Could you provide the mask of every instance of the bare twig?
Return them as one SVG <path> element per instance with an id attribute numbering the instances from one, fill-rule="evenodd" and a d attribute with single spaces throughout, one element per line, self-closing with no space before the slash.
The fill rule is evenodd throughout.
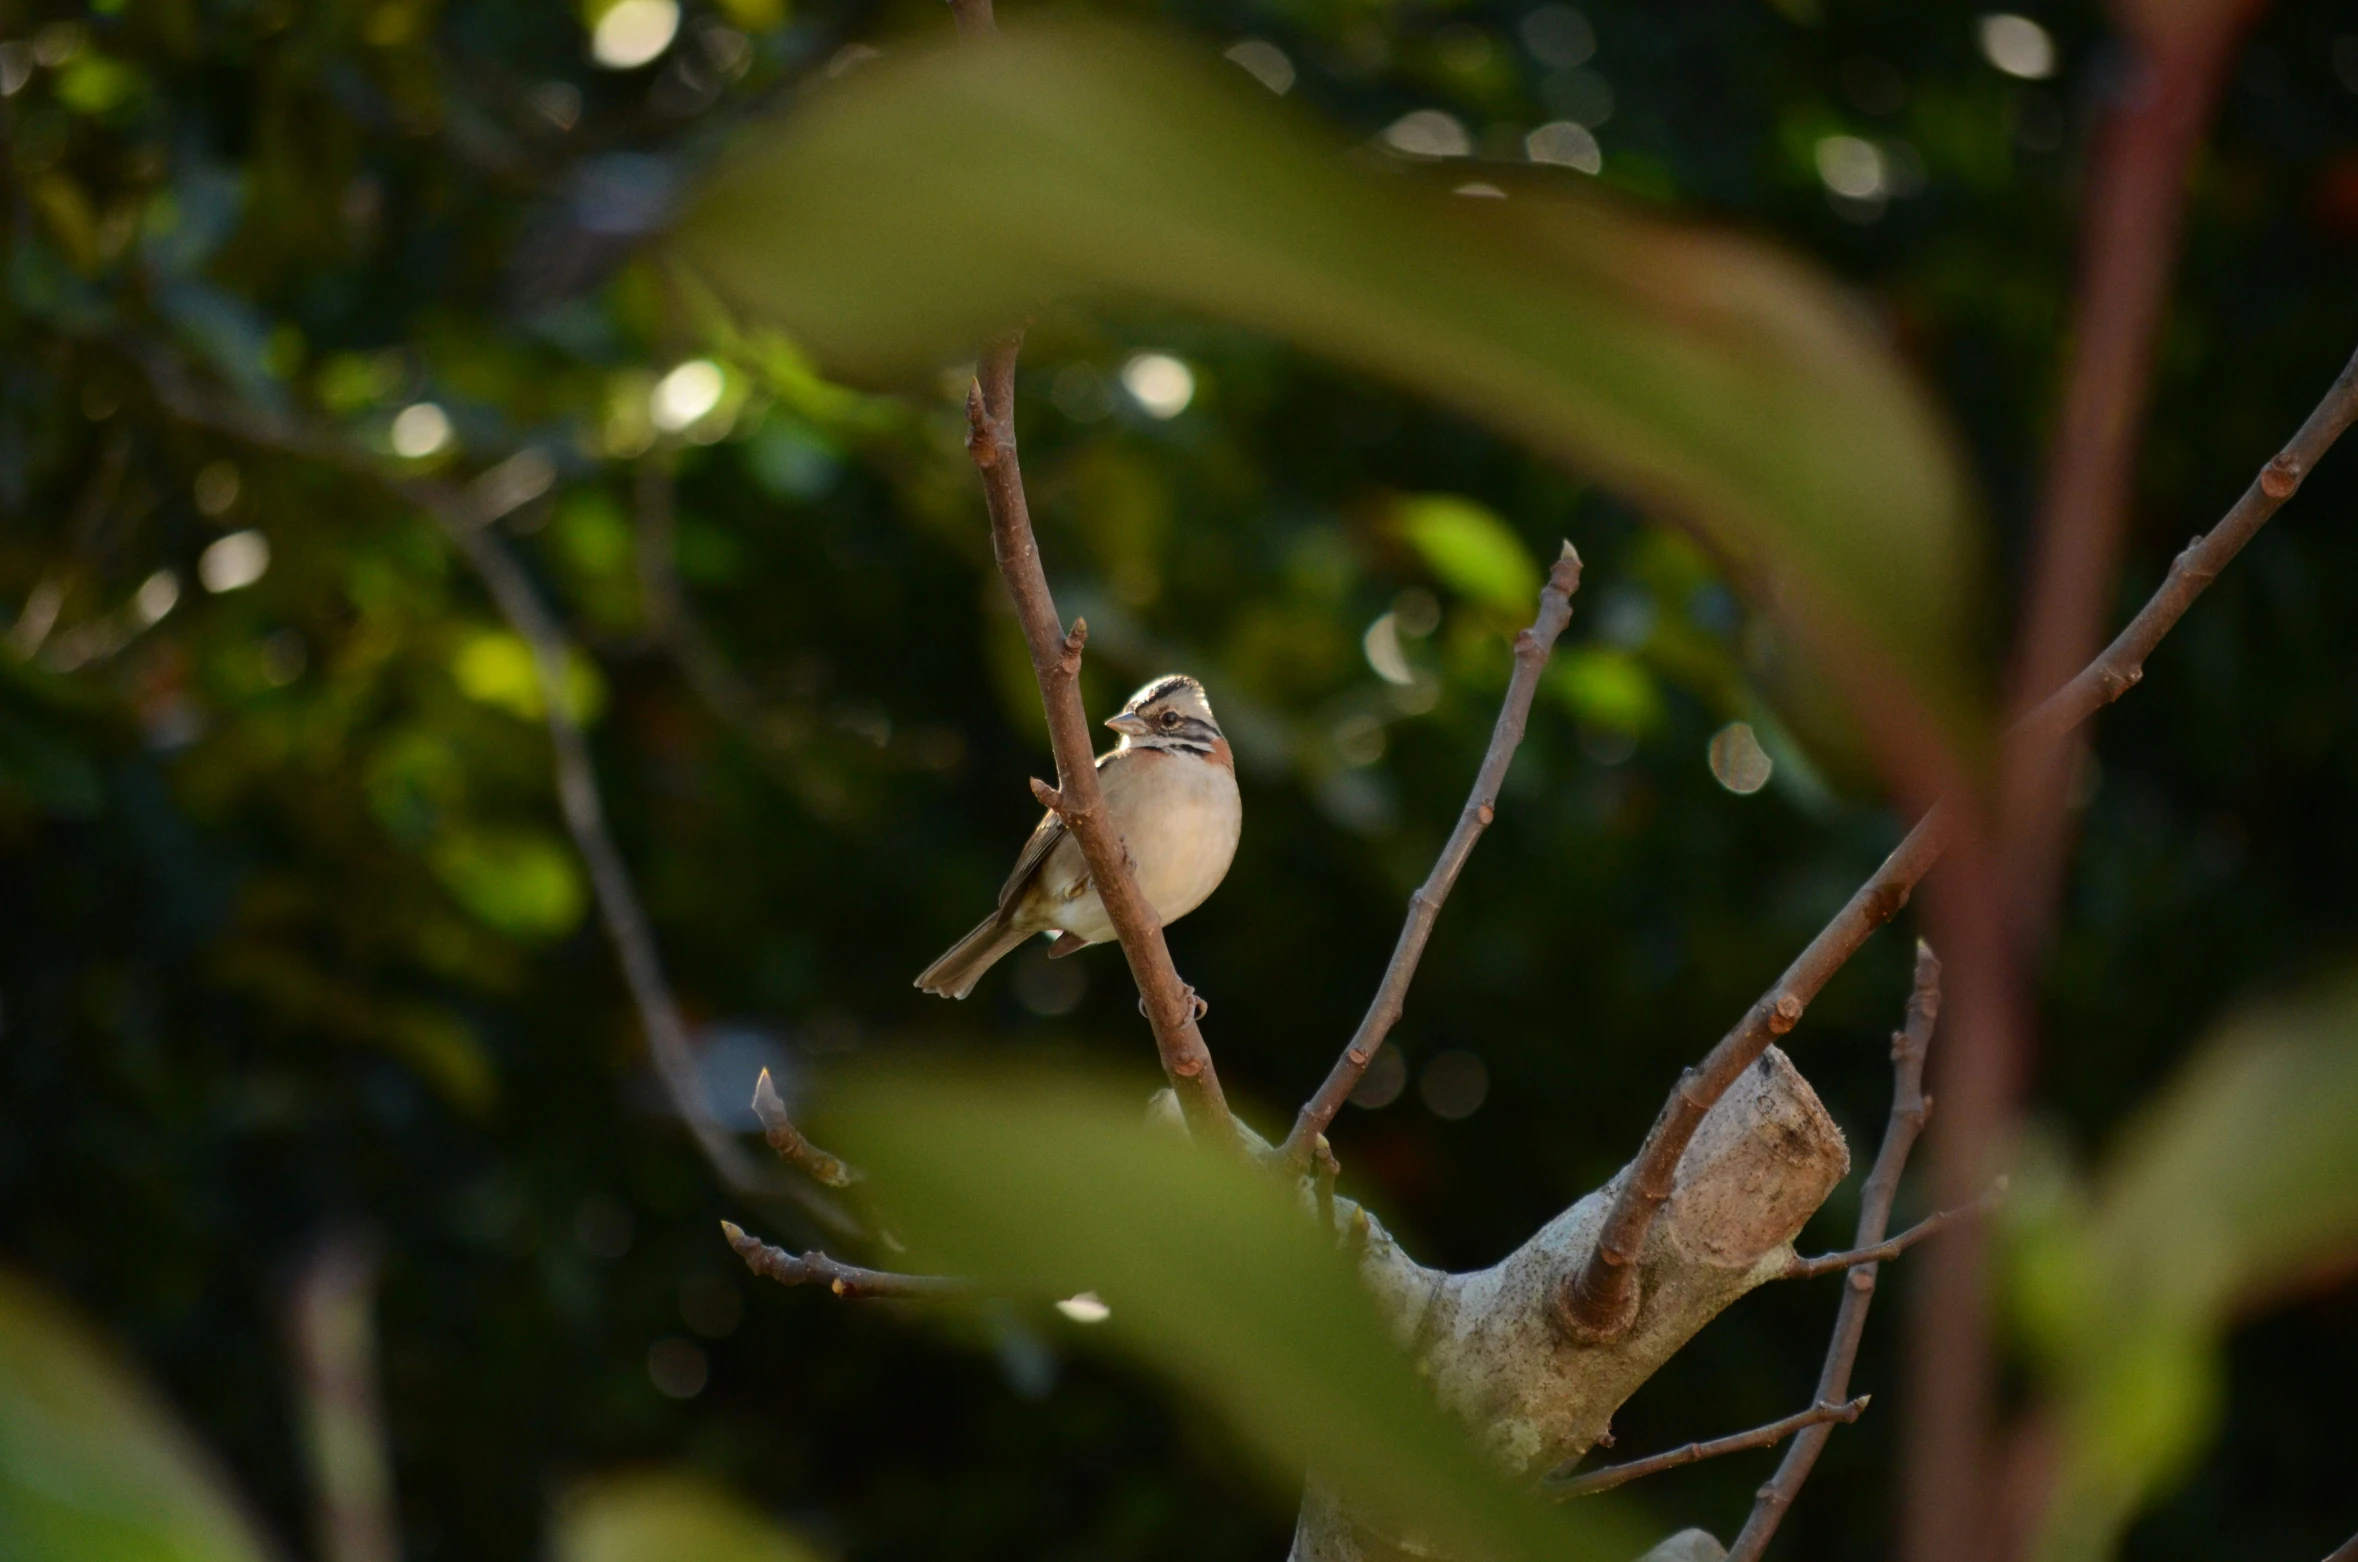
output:
<path id="1" fill-rule="evenodd" d="M 1726 1454 L 1773 1446 L 1798 1432 L 1839 1422 L 1853 1423 L 1870 1403 L 1871 1397 L 1863 1395 L 1843 1403 L 1820 1402 L 1809 1409 L 1750 1430 L 1712 1440 L 1690 1443 L 1666 1452 L 1576 1475 L 1567 1467 L 1543 1478 L 1542 1488 L 1548 1495 L 1560 1497 L 1582 1496 L 1607 1491 L 1637 1479 Z"/>
<path id="2" fill-rule="evenodd" d="M 300 455 L 369 480 L 429 515 L 479 575 L 508 626 L 530 647 L 552 747 L 553 773 L 561 814 L 589 874 L 600 916 L 617 956 L 665 1090 L 711 1164 L 733 1188 L 771 1195 L 779 1191 L 714 1117 L 704 1099 L 686 1023 L 669 986 L 649 920 L 608 826 L 584 732 L 569 707 L 568 640 L 523 569 L 487 529 L 520 490 L 503 481 L 466 488 L 403 475 L 333 430 L 264 415 L 248 407 L 207 395 L 189 382 L 179 365 L 157 350 L 140 354 L 160 400 L 173 415 L 264 448 Z M 814 1194 L 802 1200 L 816 1215 L 842 1226 L 845 1217 Z"/>
<path id="3" fill-rule="evenodd" d="M 2358 1562 L 2358 1535 L 2351 1539 L 2324 1559 L 2324 1562 Z"/>
<path id="4" fill-rule="evenodd" d="M 1939 861 L 1958 828 L 1956 799 L 1931 808 L 1863 886 L 1701 1063 L 1686 1070 L 1651 1130 L 1586 1265 L 1555 1300 L 1556 1317 L 1576 1339 L 1609 1339 L 1627 1327 L 1638 1305 L 1633 1259 L 1671 1187 L 1679 1158 L 1709 1107 L 1776 1038 L 1790 1031 L 1826 983 L 1882 924 L 1898 913 L 1924 875 Z M 2223 519 L 2180 552 L 2162 584 L 2101 655 L 2022 719 L 2066 733 L 2136 685 L 2152 652 L 2206 588 L 2299 487 L 2301 481 L 2358 416 L 2358 357 L 2353 357 L 2295 436 L 2265 467 Z"/>
<path id="5" fill-rule="evenodd" d="M 1907 1161 L 1928 1117 L 1930 1104 L 1922 1089 L 1925 1060 L 1940 1010 L 1940 962 L 1928 944 L 1918 941 L 1913 987 L 1903 1028 L 1893 1034 L 1894 1089 L 1884 1136 L 1862 1191 L 1855 1246 L 1866 1249 L 1882 1241 Z M 1811 1471 L 1831 1433 L 1829 1428 L 1806 1429 L 1785 1455 L 1775 1476 L 1758 1491 L 1753 1509 L 1729 1553 L 1731 1562 L 1757 1562 Z M 1876 1285 L 1877 1269 L 1871 1262 L 1849 1272 L 1816 1389 L 1817 1401 L 1834 1402 L 1846 1395 Z"/>
<path id="6" fill-rule="evenodd" d="M 1889 1240 L 1805 1259 L 1796 1256 L 1786 1270 L 1784 1279 L 1804 1279 L 1889 1261 L 1956 1222 L 1981 1216 L 1994 1206 L 2005 1190 L 2005 1179 L 1998 1179 L 1981 1200 L 1937 1212 Z"/>
<path id="7" fill-rule="evenodd" d="M 752 1272 L 788 1287 L 810 1284 L 822 1284 L 839 1297 L 908 1299 L 952 1297 L 969 1293 L 973 1289 L 967 1282 L 951 1277 L 910 1275 L 873 1270 L 846 1264 L 815 1250 L 798 1256 L 762 1242 L 726 1219 L 720 1223 L 726 1239 Z"/>
<path id="8" fill-rule="evenodd" d="M 1306 1164 L 1312 1143 L 1327 1130 L 1403 1012 L 1407 993 L 1443 905 L 1481 835 L 1494 818 L 1499 791 L 1524 734 L 1539 680 L 1554 644 L 1571 617 L 1570 600 L 1580 584 L 1582 560 L 1567 540 L 1541 591 L 1536 619 L 1515 638 L 1513 671 L 1489 744 L 1461 816 L 1425 881 L 1411 897 L 1409 911 L 1376 994 L 1359 1027 L 1321 1085 L 1303 1107 L 1280 1153 L 1297 1164 Z"/>
<path id="9" fill-rule="evenodd" d="M 1197 1023 L 1196 997 L 1175 971 L 1157 914 L 1136 885 L 1127 846 L 1104 803 L 1077 678 L 1087 625 L 1077 619 L 1068 635 L 1062 627 L 1039 559 L 1018 464 L 1013 419 L 1014 369 L 1020 338 L 1010 336 L 985 347 L 969 397 L 970 451 L 985 488 L 996 558 L 1030 648 L 1059 772 L 1055 789 L 1035 788 L 1044 804 L 1059 815 L 1080 845 L 1095 888 L 1116 931 L 1147 1013 L 1166 1074 L 1191 1125 L 1225 1143 L 1232 1135 L 1228 1107 Z"/>
<path id="10" fill-rule="evenodd" d="M 1055 789 L 1033 788 L 1045 806 L 1058 814 L 1081 847 L 1092 883 L 1116 931 L 1151 1026 L 1164 1069 L 1190 1126 L 1215 1129 L 1223 1144 L 1234 1137 L 1232 1119 L 1198 1023 L 1200 1001 L 1175 970 L 1158 917 L 1136 885 L 1126 842 L 1105 808 L 1094 765 L 1094 748 L 1078 686 L 1079 663 L 1087 632 L 1082 619 L 1065 631 L 1040 563 L 1019 466 L 1014 423 L 1014 377 L 1022 333 L 1016 332 L 985 343 L 968 396 L 969 452 L 982 480 L 991 522 L 995 557 L 1024 633 L 1039 684 L 1059 777 Z M 959 36 L 970 42 L 996 34 L 993 0 L 950 0 Z"/>
<path id="11" fill-rule="evenodd" d="M 770 1191 L 743 1150 L 709 1111 L 688 1030 L 666 976 L 651 924 L 608 823 L 584 731 L 570 707 L 569 642 L 521 567 L 461 498 L 438 485 L 402 484 L 401 488 L 432 515 L 451 542 L 476 570 L 510 628 L 531 647 L 549 737 L 560 810 L 590 877 L 594 896 L 646 1034 L 652 1057 L 672 1099 L 710 1161 L 734 1187 Z"/>
<path id="12" fill-rule="evenodd" d="M 363 1237 L 347 1235 L 328 1239 L 305 1265 L 291 1295 L 290 1329 L 297 1367 L 319 1550 L 326 1562 L 399 1562 L 400 1550 L 394 1513 L 393 1480 L 379 1391 L 377 1334 L 373 1314 L 379 1269 L 375 1246 Z"/>
<path id="13" fill-rule="evenodd" d="M 768 1067 L 761 1069 L 751 1104 L 761 1123 L 766 1141 L 779 1157 L 828 1187 L 842 1189 L 862 1179 L 863 1174 L 836 1156 L 816 1146 L 796 1128 L 776 1090 Z"/>

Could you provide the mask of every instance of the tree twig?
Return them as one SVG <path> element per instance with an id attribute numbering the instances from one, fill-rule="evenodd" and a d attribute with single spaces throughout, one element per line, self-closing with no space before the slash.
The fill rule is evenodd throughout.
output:
<path id="1" fill-rule="evenodd" d="M 1553 646 L 1572 616 L 1570 602 L 1580 583 L 1583 562 L 1567 540 L 1542 589 L 1535 621 L 1517 635 L 1514 645 L 1514 668 L 1488 747 L 1461 815 L 1424 883 L 1411 896 L 1409 910 L 1374 999 L 1346 1048 L 1300 1113 L 1280 1152 L 1289 1162 L 1307 1164 L 1313 1142 L 1325 1133 L 1403 1012 L 1407 994 L 1441 909 L 1482 833 L 1493 820 L 1501 786 L 1523 736 L 1540 677 Z"/>
<path id="2" fill-rule="evenodd" d="M 2325 1558 L 2323 1562 L 2358 1562 L 2358 1536 L 2354 1536 Z"/>
<path id="3" fill-rule="evenodd" d="M 492 468 L 471 487 L 403 476 L 334 431 L 262 414 L 246 406 L 206 395 L 161 351 L 138 352 L 161 402 L 176 417 L 264 448 L 306 457 L 370 481 L 429 515 L 483 581 L 502 617 L 530 649 L 551 742 L 553 775 L 562 817 L 590 876 L 592 891 L 667 1094 L 712 1165 L 728 1184 L 741 1191 L 775 1195 L 779 1190 L 713 1116 L 704 1098 L 688 1030 L 665 974 L 652 928 L 607 821 L 584 731 L 569 708 L 567 666 L 571 645 L 524 570 L 490 532 L 489 524 L 530 494 L 502 476 L 516 459 Z M 845 1218 L 814 1194 L 802 1200 L 816 1214 L 840 1226 Z"/>
<path id="4" fill-rule="evenodd" d="M 289 1323 L 299 1385 L 319 1549 L 326 1562 L 400 1562 L 391 1467 L 379 1385 L 378 1346 L 373 1312 L 381 1260 L 372 1241 L 348 1232 L 325 1241 L 304 1266 L 292 1292 Z"/>
<path id="5" fill-rule="evenodd" d="M 1871 1397 L 1863 1395 L 1843 1403 L 1819 1402 L 1809 1409 L 1750 1430 L 1711 1440 L 1690 1443 L 1666 1452 L 1580 1474 L 1573 1474 L 1568 1467 L 1543 1477 L 1541 1489 L 1551 1496 L 1568 1498 L 1607 1491 L 1640 1478 L 1731 1453 L 1773 1446 L 1798 1432 L 1835 1423 L 1853 1423 L 1870 1403 Z"/>
<path id="6" fill-rule="evenodd" d="M 837 1296 L 849 1299 L 869 1298 L 908 1299 L 952 1297 L 967 1294 L 973 1289 L 967 1282 L 953 1277 L 912 1275 L 873 1270 L 843 1263 L 815 1249 L 799 1256 L 763 1242 L 726 1219 L 720 1223 L 726 1239 L 752 1272 L 788 1287 L 810 1284 L 823 1285 Z"/>
<path id="7" fill-rule="evenodd" d="M 1128 848 L 1104 803 L 1077 677 L 1087 626 L 1077 619 L 1068 634 L 1062 626 L 1039 559 L 1018 464 L 1013 418 L 1014 369 L 1021 338 L 1009 335 L 985 346 L 968 399 L 969 451 L 983 481 L 1000 572 L 1023 628 L 1042 696 L 1058 770 L 1055 789 L 1035 788 L 1043 803 L 1059 815 L 1081 847 L 1092 882 L 1116 931 L 1149 1019 L 1164 1069 L 1191 1126 L 1224 1144 L 1233 1137 L 1229 1111 L 1198 1023 L 1195 996 L 1175 970 L 1157 914 L 1136 885 Z"/>
<path id="8" fill-rule="evenodd" d="M 1913 987 L 1902 1027 L 1892 1035 L 1893 1095 L 1882 1143 L 1863 1186 L 1855 1246 L 1864 1250 L 1882 1241 L 1908 1159 L 1929 1115 L 1930 1103 L 1922 1088 L 1925 1060 L 1941 1009 L 1940 962 L 1929 945 L 1918 941 Z M 1728 1555 L 1732 1562 L 1757 1562 L 1811 1472 L 1831 1433 L 1830 1428 L 1810 1428 L 1793 1443 L 1772 1479 L 1758 1490 L 1754 1506 Z M 1869 1263 L 1850 1269 L 1816 1388 L 1816 1400 L 1831 1403 L 1846 1395 L 1876 1286 L 1877 1267 Z"/>
<path id="9" fill-rule="evenodd" d="M 1651 1129 L 1586 1264 L 1552 1301 L 1553 1315 L 1576 1340 L 1615 1338 L 1634 1319 L 1639 1301 L 1634 1261 L 1656 1214 L 1671 1192 L 1678 1160 L 1710 1107 L 1774 1040 L 1790 1031 L 1823 987 L 1879 926 L 1894 917 L 1954 838 L 1957 801 L 1950 798 L 1933 807 L 1702 1063 L 1686 1069 Z M 2222 570 L 2295 492 L 2316 463 L 2358 416 L 2358 357 L 2352 358 L 2291 441 L 2269 462 L 2221 521 L 2182 550 L 2159 588 L 2097 658 L 2022 720 L 2066 733 L 2138 684 L 2151 653 Z"/>
<path id="10" fill-rule="evenodd" d="M 862 1179 L 864 1174 L 835 1155 L 816 1146 L 796 1128 L 776 1090 L 769 1068 L 761 1068 L 751 1105 L 761 1123 L 766 1141 L 779 1157 L 829 1188 L 843 1189 Z"/>
<path id="11" fill-rule="evenodd" d="M 1018 460 L 1014 422 L 1014 373 L 1022 336 L 1016 332 L 985 343 L 968 396 L 969 452 L 984 486 L 997 562 L 1030 651 L 1058 768 L 1058 786 L 1050 792 L 1035 788 L 1044 804 L 1060 816 L 1082 849 L 1092 883 L 1116 931 L 1156 1041 L 1161 1063 L 1190 1125 L 1226 1144 L 1233 1136 L 1232 1120 L 1209 1051 L 1199 1031 L 1197 997 L 1176 973 L 1158 917 L 1136 885 L 1128 848 L 1104 805 L 1094 765 L 1095 751 L 1077 683 L 1087 624 L 1077 618 L 1068 634 L 1057 611 L 1037 552 Z M 949 0 L 960 37 L 971 43 L 997 31 L 992 0 Z"/>
<path id="12" fill-rule="evenodd" d="M 1783 1278 L 1804 1279 L 1889 1261 L 1956 1222 L 1977 1217 L 1992 1208 L 2005 1191 L 2006 1183 L 2004 1178 L 1996 1180 L 1981 1200 L 1937 1212 L 1888 1240 L 1806 1259 L 1795 1256 Z"/>

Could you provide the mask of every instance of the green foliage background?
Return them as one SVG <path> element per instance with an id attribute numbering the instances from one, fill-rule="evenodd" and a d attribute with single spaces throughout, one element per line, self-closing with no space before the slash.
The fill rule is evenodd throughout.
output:
<path id="1" fill-rule="evenodd" d="M 765 1060 L 789 1080 L 830 1057 L 908 1043 L 1137 1060 L 1146 1044 L 1115 959 L 1013 965 L 956 1010 L 910 991 L 908 977 L 979 914 L 1034 812 L 1020 782 L 1048 763 L 1018 639 L 998 600 L 951 377 L 875 396 L 830 385 L 781 342 L 734 341 L 721 410 L 681 439 L 645 426 L 655 376 L 714 344 L 691 303 L 627 254 L 743 119 L 857 55 L 937 41 L 948 22 L 932 5 L 692 5 L 681 43 L 646 70 L 593 70 L 580 16 L 558 4 L 2 6 L 7 266 L 0 344 L 0 1117 L 0 1249 L 126 1343 L 282 1536 L 306 1532 L 280 1309 L 290 1269 L 322 1231 L 362 1221 L 384 1240 L 387 1400 L 413 1556 L 514 1557 L 540 1548 L 549 1492 L 625 1463 L 690 1463 L 844 1556 L 1273 1556 L 1288 1521 L 1220 1429 L 1093 1357 L 1053 1314 L 1014 1309 L 949 1326 L 752 1285 L 713 1234 L 722 1214 L 801 1242 L 795 1214 L 727 1200 L 661 1105 L 557 820 L 521 652 L 430 524 L 368 482 L 193 429 L 159 407 L 146 365 L 170 354 L 256 405 L 312 409 L 380 448 L 408 402 L 448 408 L 456 473 L 538 441 L 559 465 L 554 489 L 501 524 L 592 653 L 577 682 L 613 810 L 731 1112 Z M 1577 613 L 1495 826 L 1444 918 L 1398 1041 L 1412 1068 L 1470 1049 L 1491 1083 L 1471 1118 L 1440 1119 L 1413 1089 L 1337 1131 L 1348 1180 L 1429 1261 L 1487 1263 L 1627 1157 L 1671 1077 L 1727 1026 L 1896 836 L 1734 597 L 1691 546 L 1458 418 L 1238 331 L 1137 310 L 1042 321 L 1021 381 L 1026 468 L 1060 605 L 1090 616 L 1092 707 L 1173 666 L 1202 675 L 1239 748 L 1249 826 L 1230 882 L 1171 936 L 1232 1093 L 1274 1128 L 1347 1036 L 1469 777 L 1506 671 L 1496 532 L 1435 496 L 1472 500 L 1540 560 L 1569 535 L 1590 561 Z M 1632 200 L 1769 232 L 1846 276 L 1959 418 L 2010 574 L 2060 366 L 2074 205 L 2090 116 L 2119 69 L 2092 7 L 2040 12 L 2063 46 L 2055 82 L 2010 82 L 1981 60 L 1965 6 L 1591 3 L 1592 61 L 1545 67 L 1522 39 L 1523 6 L 1241 1 L 1157 12 L 1214 47 L 1265 37 L 1300 70 L 1292 96 L 1358 136 L 1422 107 L 1455 113 L 1487 156 L 1609 86 L 1602 178 Z M 2062 1143 L 2088 1155 L 2230 1004 L 2318 973 L 2351 949 L 2358 627 L 2338 608 L 2358 574 L 2345 455 L 2236 563 L 2102 726 L 2062 937 L 2048 971 L 2038 1110 Z M 2358 116 L 2338 6 L 2278 6 L 2244 54 L 2203 164 L 2141 472 L 2126 603 L 2237 493 L 2358 340 Z M 2313 1558 L 2349 1531 L 2358 1300 L 2347 1285 L 2310 1294 L 2235 1337 L 2215 1440 L 2128 1554 Z M 1631 1452 L 1772 1418 L 1807 1398 L 1833 1295 L 1788 1286 L 1739 1305 L 1630 1404 L 1616 1431 Z M 1828 990 L 1792 1049 L 1861 1148 L 1881 1121 L 1906 945 L 1895 929 Z M 1872 1556 L 1886 1531 L 1901 1378 L 1887 1311 L 1858 1377 L 1877 1409 L 1840 1435 L 1789 1528 L 1793 1555 Z M 639 483 L 676 476 L 679 575 L 746 699 L 703 697 L 659 633 L 637 566 Z M 1923 182 L 1873 215 L 1829 201 L 1812 159 L 1835 132 L 1906 144 Z M 1649 1482 L 1638 1503 L 1727 1533 L 1762 1471 L 1738 1459 Z M 1123 395 L 1117 370 L 1141 349 L 1179 354 L 1198 377 L 1186 412 L 1157 421 Z M 1767 736 L 1778 779 L 1748 798 L 1713 782 L 1705 745 L 1735 717 Z M 244 590 L 201 589 L 202 550 L 243 527 L 268 538 L 269 571 Z M 658 1341 L 703 1351 L 709 1381 L 675 1401 L 647 1368 Z M 1390 611 L 1416 683 L 1379 679 L 1361 637 Z M 152 626 L 134 605 L 161 569 L 179 598 Z M 1840 1244 L 1847 1190 L 1812 1234 Z"/>

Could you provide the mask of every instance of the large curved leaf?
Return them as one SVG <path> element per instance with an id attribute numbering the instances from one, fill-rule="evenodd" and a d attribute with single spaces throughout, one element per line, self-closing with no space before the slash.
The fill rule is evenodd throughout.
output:
<path id="1" fill-rule="evenodd" d="M 918 1263 L 1042 1297 L 1093 1291 L 1111 1310 L 1102 1325 L 1082 1333 L 1141 1358 L 1217 1410 L 1292 1491 L 1307 1466 L 1362 1512 L 1448 1540 L 1447 1554 L 1504 1562 L 1629 1557 L 1641 1549 L 1610 1508 L 1593 1502 L 1562 1511 L 1509 1486 L 1430 1400 L 1343 1259 L 1272 1178 L 1140 1121 L 1145 1091 L 1000 1065 L 989 1068 L 876 1069 L 843 1080 L 826 1128 L 892 1192 L 894 1216 Z"/>
<path id="2" fill-rule="evenodd" d="M 2059 1455 L 2041 1556 L 2049 1562 L 2090 1562 L 2110 1555 L 2136 1510 L 2199 1455 L 2215 1424 L 2221 1396 L 2220 1343 L 2236 1315 L 2283 1291 L 2358 1260 L 2358 981 L 2347 980 L 2298 1002 L 2259 1011 L 2232 1024 L 2203 1048 L 2131 1130 L 2080 1214 L 2066 1214 L 2040 1250 L 2034 1328 L 2050 1359 Z"/>
<path id="3" fill-rule="evenodd" d="M 1479 168 L 1507 199 L 1465 199 L 1420 172 L 1361 169 L 1234 71 L 1175 44 L 1101 25 L 1041 24 L 985 46 L 874 64 L 758 133 L 709 185 L 675 237 L 674 253 L 735 305 L 779 322 L 836 365 L 892 369 L 959 354 L 1047 298 L 1158 299 L 1261 329 L 1468 411 L 1704 531 L 1755 588 L 1807 631 L 1827 670 L 1861 693 L 1859 652 L 1899 661 L 1922 704 L 1951 723 L 1967 708 L 1963 627 L 1976 551 L 1956 459 L 1935 415 L 1856 307 L 1803 268 L 1755 243 L 1636 212 L 1562 170 Z"/>
<path id="4" fill-rule="evenodd" d="M 60 1562 L 265 1562 L 272 1554 L 239 1510 L 200 1447 L 182 1430 L 170 1412 L 80 1320 L 24 1279 L 0 1270 L 0 1557 Z"/>

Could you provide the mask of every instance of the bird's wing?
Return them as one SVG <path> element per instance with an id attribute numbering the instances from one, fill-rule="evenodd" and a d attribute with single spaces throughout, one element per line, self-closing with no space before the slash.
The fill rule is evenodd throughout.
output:
<path id="1" fill-rule="evenodd" d="M 1026 843 L 999 894 L 998 904 L 1004 908 L 1013 900 L 1055 847 L 1069 833 L 1061 817 L 1049 810 L 1043 817 Z M 1116 748 L 1095 757 L 1094 766 L 1101 771 L 1120 749 Z"/>
<path id="2" fill-rule="evenodd" d="M 1065 838 L 1068 829 L 1061 818 L 1052 811 L 1046 813 L 1026 843 L 999 894 L 998 904 L 1005 908 L 1018 896 L 1057 844 Z"/>

